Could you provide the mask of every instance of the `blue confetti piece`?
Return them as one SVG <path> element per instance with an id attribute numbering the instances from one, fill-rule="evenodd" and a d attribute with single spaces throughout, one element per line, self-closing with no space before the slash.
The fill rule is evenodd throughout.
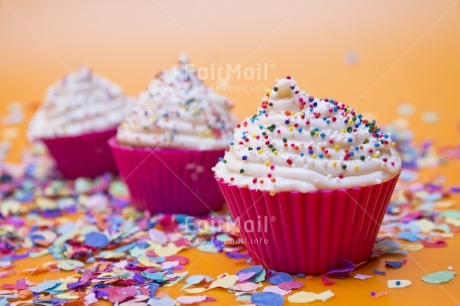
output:
<path id="1" fill-rule="evenodd" d="M 281 272 L 277 274 L 268 279 L 268 282 L 273 285 L 278 285 L 284 282 L 291 281 L 293 281 L 294 280 L 292 276 L 290 274 L 282 272 Z"/>
<path id="2" fill-rule="evenodd" d="M 255 265 L 257 266 L 252 266 L 248 268 L 243 269 L 237 272 L 237 275 L 239 275 L 243 273 L 246 274 L 251 273 L 255 273 L 255 275 L 256 275 L 262 271 L 263 269 L 264 268 L 260 265 Z"/>
<path id="3" fill-rule="evenodd" d="M 157 289 L 158 289 L 160 285 L 156 283 L 150 283 L 149 286 L 149 297 L 152 298 L 153 298 L 155 294 Z"/>
<path id="4" fill-rule="evenodd" d="M 420 240 L 419 239 L 414 233 L 405 231 L 397 234 L 396 237 L 397 238 L 412 242 L 416 242 Z"/>
<path id="5" fill-rule="evenodd" d="M 388 266 L 395 269 L 401 268 L 403 264 L 403 262 L 397 261 L 385 261 L 386 266 Z"/>
<path id="6" fill-rule="evenodd" d="M 256 305 L 259 306 L 280 306 L 284 304 L 284 298 L 280 295 L 275 293 L 269 292 L 259 292 L 261 293 L 256 293 L 251 296 L 251 302 Z"/>
<path id="7" fill-rule="evenodd" d="M 144 271 L 142 272 L 142 276 L 151 280 L 155 282 L 161 283 L 166 281 L 166 279 L 163 274 L 162 272 L 158 272 L 152 273 Z"/>
<path id="8" fill-rule="evenodd" d="M 373 272 L 374 274 L 381 275 L 386 275 L 386 272 L 384 271 L 379 271 L 381 270 L 374 269 Z"/>
<path id="9" fill-rule="evenodd" d="M 62 281 L 51 280 L 47 280 L 35 286 L 33 286 L 29 288 L 31 292 L 36 293 L 40 293 L 52 290 L 53 289 L 63 283 L 62 282 Z"/>
<path id="10" fill-rule="evenodd" d="M 107 246 L 110 242 L 107 236 L 104 234 L 97 232 L 90 232 L 92 233 L 88 233 L 85 237 L 85 244 L 96 248 L 103 248 Z"/>

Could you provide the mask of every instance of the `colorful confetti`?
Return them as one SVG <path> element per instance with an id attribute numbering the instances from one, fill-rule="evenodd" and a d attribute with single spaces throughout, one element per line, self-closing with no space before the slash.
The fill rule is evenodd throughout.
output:
<path id="1" fill-rule="evenodd" d="M 425 275 L 421 279 L 427 283 L 436 284 L 447 282 L 453 280 L 456 273 L 452 271 L 439 271 L 434 273 Z"/>

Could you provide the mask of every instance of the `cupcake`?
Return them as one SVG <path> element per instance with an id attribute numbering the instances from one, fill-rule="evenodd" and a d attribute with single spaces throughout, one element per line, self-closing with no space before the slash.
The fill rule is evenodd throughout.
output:
<path id="1" fill-rule="evenodd" d="M 236 121 L 231 111 L 232 106 L 229 100 L 223 96 L 217 94 L 204 85 L 190 65 L 186 57 L 182 55 L 177 65 L 160 73 L 153 79 L 146 92 L 142 93 L 131 112 L 119 127 L 117 135 L 110 143 L 118 168 L 128 187 L 134 204 L 140 209 L 147 210 L 153 213 L 178 213 L 198 215 L 221 209 L 224 200 L 215 180 L 211 169 L 222 155 L 232 139 L 233 131 Z"/>
<path id="2" fill-rule="evenodd" d="M 117 172 L 116 166 L 107 141 L 116 134 L 116 128 L 123 119 L 127 105 L 127 99 L 122 93 L 120 87 L 96 75 L 87 67 L 81 67 L 75 71 L 70 73 L 49 88 L 44 101 L 35 114 L 28 128 L 28 136 L 31 141 L 41 141 L 45 144 L 56 163 L 57 167 L 65 178 L 73 179 L 79 177 L 94 177 L 107 172 Z"/>
<path id="3" fill-rule="evenodd" d="M 401 161 L 395 150 L 390 134 L 382 132 L 375 121 L 368 120 L 348 106 L 332 99 L 321 99 L 313 97 L 298 88 L 291 77 L 277 80 L 272 90 L 267 92 L 257 113 L 237 125 L 231 145 L 214 169 L 216 179 L 240 229 L 249 253 L 255 261 L 271 269 L 293 273 L 321 274 L 340 267 L 348 261 L 358 263 L 367 260 L 370 254 L 385 212 L 401 169 Z"/>

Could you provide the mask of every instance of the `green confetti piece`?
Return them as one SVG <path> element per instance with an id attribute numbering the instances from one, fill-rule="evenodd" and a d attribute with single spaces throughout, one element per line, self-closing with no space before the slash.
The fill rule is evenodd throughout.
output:
<path id="1" fill-rule="evenodd" d="M 425 275 L 421 279 L 426 282 L 429 283 L 433 284 L 437 284 L 451 281 L 456 273 L 451 271 L 439 271 L 434 273 Z"/>

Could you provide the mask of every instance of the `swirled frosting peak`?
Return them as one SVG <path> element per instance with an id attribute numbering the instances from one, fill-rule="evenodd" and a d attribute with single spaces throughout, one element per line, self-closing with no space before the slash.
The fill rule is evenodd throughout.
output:
<path id="1" fill-rule="evenodd" d="M 390 134 L 382 132 L 375 121 L 368 120 L 348 106 L 333 99 L 321 99 L 313 97 L 298 88 L 294 80 L 290 76 L 278 80 L 272 90 L 267 92 L 257 113 L 237 125 L 233 141 L 223 157 L 214 168 L 216 177 L 233 185 L 274 192 L 285 191 L 295 191 L 304 192 L 359 187 L 381 183 L 395 176 L 400 172 L 401 161 L 395 149 Z"/>
<path id="2" fill-rule="evenodd" d="M 140 147 L 207 150 L 218 149 L 224 149 L 231 142 L 236 121 L 231 111 L 232 105 L 227 98 L 214 92 L 201 81 L 196 72 L 188 62 L 188 58 L 183 54 L 179 59 L 178 64 L 158 74 L 149 85 L 148 90 L 140 95 L 139 100 L 118 130 L 117 139 L 122 144 Z"/>
<path id="3" fill-rule="evenodd" d="M 83 66 L 75 71 L 70 73 L 50 87 L 42 104 L 37 111 L 29 125 L 28 134 L 32 140 L 37 139 L 70 136 L 75 136 L 90 132 L 96 132 L 116 127 L 123 119 L 127 105 L 128 98 L 122 94 L 120 87 L 101 77 L 94 74 L 90 68 Z"/>

